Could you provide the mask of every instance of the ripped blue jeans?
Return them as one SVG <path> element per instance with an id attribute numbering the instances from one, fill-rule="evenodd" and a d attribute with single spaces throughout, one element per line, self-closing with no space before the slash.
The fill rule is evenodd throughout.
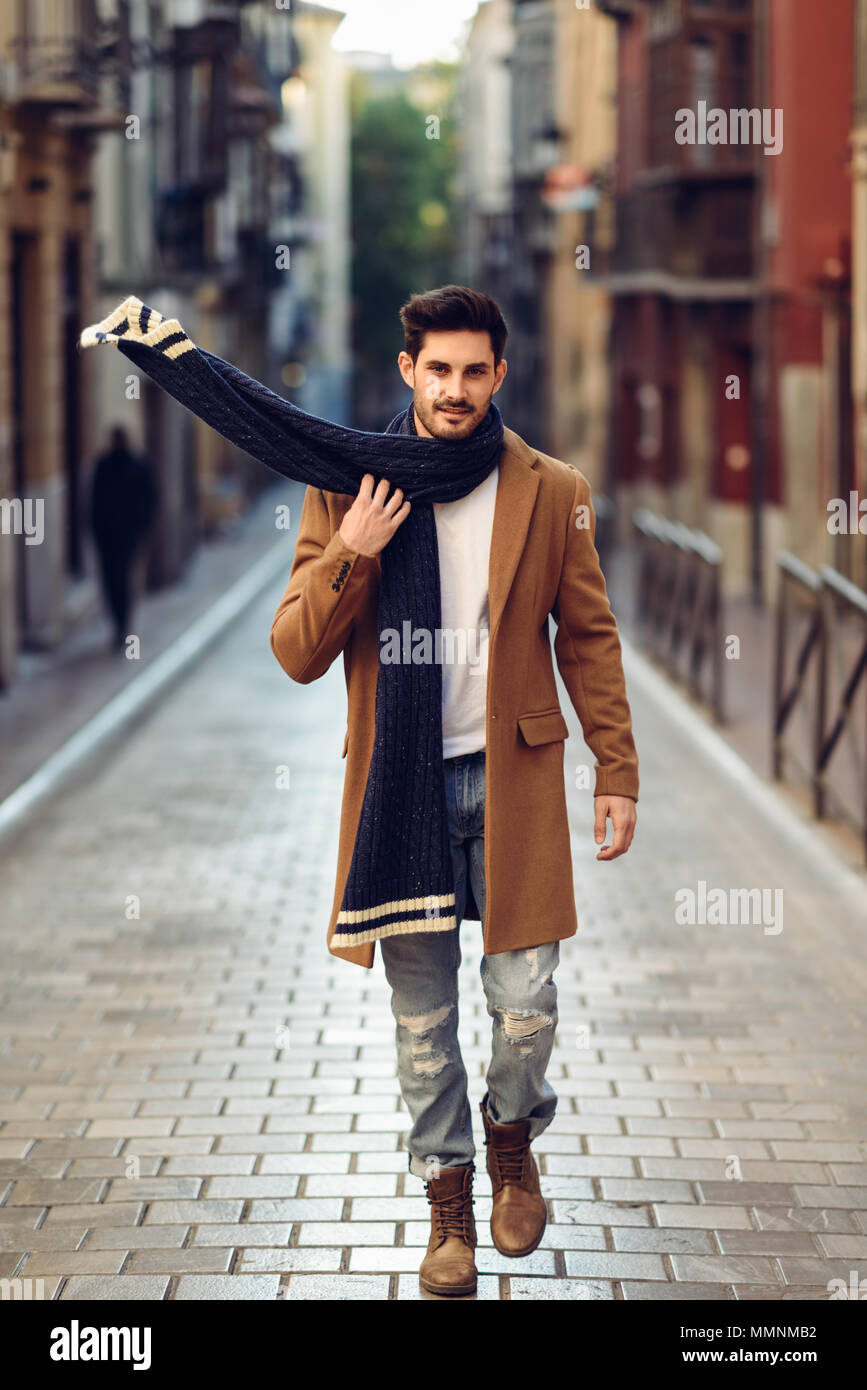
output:
<path id="1" fill-rule="evenodd" d="M 475 1156 L 467 1077 L 458 1042 L 458 971 L 461 961 L 459 926 L 466 906 L 468 876 L 483 922 L 486 908 L 484 858 L 485 751 L 444 761 L 446 804 L 455 878 L 457 930 L 399 935 L 380 940 L 386 976 L 392 990 L 392 1009 L 396 1024 L 397 1062 L 401 1093 L 413 1122 L 408 1139 L 409 1171 L 423 1180 L 437 1175 L 439 1169 L 470 1163 Z M 482 956 L 480 971 L 492 1027 L 492 1052 L 483 1101 L 488 1118 L 495 1124 L 529 1119 L 531 1141 L 547 1128 L 554 1116 L 558 1097 L 545 1077 L 558 1017 L 553 973 L 559 961 L 559 941 L 538 946 Z"/>

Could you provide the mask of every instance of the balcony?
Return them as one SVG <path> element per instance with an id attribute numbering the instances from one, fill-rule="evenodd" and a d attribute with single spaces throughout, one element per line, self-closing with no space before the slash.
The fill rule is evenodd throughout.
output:
<path id="1" fill-rule="evenodd" d="M 686 186 L 661 184 L 635 189 L 615 199 L 615 243 L 609 267 L 614 276 L 646 277 L 653 275 L 676 280 L 703 282 L 710 298 L 724 291 L 727 280 L 741 282 L 751 278 L 753 267 L 752 242 L 752 190 L 747 185 L 711 183 Z"/>
<path id="2" fill-rule="evenodd" d="M 19 106 L 77 108 L 91 106 L 99 97 L 101 56 L 100 31 L 94 0 L 29 0 L 8 0 L 0 9 L 0 52 L 5 50 L 7 61 L 4 67 L 4 101 Z"/>

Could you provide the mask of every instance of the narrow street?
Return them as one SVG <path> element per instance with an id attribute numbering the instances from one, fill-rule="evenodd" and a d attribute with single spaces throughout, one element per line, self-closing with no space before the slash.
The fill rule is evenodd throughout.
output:
<path id="1" fill-rule="evenodd" d="M 345 702 L 341 664 L 308 688 L 290 683 L 271 653 L 268 634 L 283 582 L 270 588 L 137 730 L 0 855 L 2 1001 L 11 1041 L 0 1056 L 0 1277 L 45 1280 L 44 1297 L 66 1299 L 420 1299 L 417 1271 L 430 1230 L 423 1184 L 406 1171 L 388 992 L 379 955 L 371 973 L 333 958 L 324 948 L 337 844 Z M 572 732 L 565 749 L 580 933 L 561 947 L 558 1035 L 549 1076 L 561 1099 L 556 1120 L 535 1146 L 551 1220 L 540 1248 L 525 1260 L 506 1260 L 492 1249 L 487 1223 L 490 1200 L 478 1110 L 491 1036 L 479 978 L 480 924 L 463 924 L 461 1035 L 476 1125 L 479 1299 L 828 1299 L 830 1279 L 867 1279 L 867 1039 L 864 1028 L 866 913 L 825 883 L 810 860 L 690 739 L 676 695 L 660 700 L 629 652 L 626 669 L 642 777 L 638 832 L 629 855 L 610 865 L 595 862 L 591 791 L 576 788 L 578 765 L 591 762 L 564 694 L 560 696 Z M 676 922 L 676 893 L 764 888 L 776 918 L 718 926 Z"/>

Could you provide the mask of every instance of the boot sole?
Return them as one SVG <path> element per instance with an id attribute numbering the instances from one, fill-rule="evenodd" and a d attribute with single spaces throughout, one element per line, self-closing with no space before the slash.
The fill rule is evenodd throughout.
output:
<path id="1" fill-rule="evenodd" d="M 506 1249 L 499 1244 L 492 1234 L 492 1241 L 497 1251 L 508 1258 L 521 1258 L 531 1253 L 537 1249 L 543 1237 L 547 1225 L 547 1221 L 545 1226 L 534 1241 L 526 1247 L 518 1251 Z"/>
<path id="2" fill-rule="evenodd" d="M 469 1295 L 477 1292 L 477 1281 L 474 1280 L 472 1286 L 450 1286 L 436 1285 L 431 1283 L 419 1275 L 419 1282 L 422 1289 L 431 1294 L 449 1297 L 456 1297 Z"/>

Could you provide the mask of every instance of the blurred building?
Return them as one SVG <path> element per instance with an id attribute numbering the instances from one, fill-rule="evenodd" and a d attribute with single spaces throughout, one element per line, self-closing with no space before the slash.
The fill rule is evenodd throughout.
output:
<path id="1" fill-rule="evenodd" d="M 540 199 L 552 221 L 552 252 L 546 279 L 544 309 L 544 405 L 548 451 L 580 468 L 598 494 L 606 485 L 606 456 L 610 411 L 609 339 L 611 328 L 611 298 L 597 282 L 597 270 L 607 262 L 613 235 L 611 176 L 616 147 L 616 32 L 608 19 L 595 9 L 578 10 L 572 0 L 556 0 L 554 89 L 555 107 L 552 153 L 557 158 L 545 172 Z"/>
<path id="2" fill-rule="evenodd" d="M 471 24 L 457 86 L 457 99 L 461 125 L 459 201 L 461 227 L 459 279 L 491 294 L 510 318 L 513 254 L 512 118 L 511 63 L 514 41 L 511 0 L 482 0 Z M 512 379 L 508 378 L 503 401 L 511 395 Z M 507 358 L 512 358 L 512 341 L 507 344 Z"/>
<path id="3" fill-rule="evenodd" d="M 827 532 L 826 499 L 840 494 L 851 474 L 847 301 L 852 191 L 846 165 L 851 116 L 853 8 L 851 0 L 830 0 L 825 6 L 776 6 L 765 0 L 595 0 L 617 26 L 618 112 L 614 243 L 601 285 L 614 299 L 611 357 L 613 405 L 608 462 L 609 488 L 617 493 L 623 519 L 638 500 L 708 531 L 724 547 L 726 591 L 768 598 L 774 593 L 776 551 L 786 545 L 810 563 L 841 558 Z M 749 114 L 749 138 L 735 138 L 734 116 L 708 140 L 706 117 L 714 111 Z M 695 114 L 694 139 L 676 140 L 677 113 L 687 108 Z"/>
<path id="4" fill-rule="evenodd" d="M 119 354 L 78 352 L 77 334 L 131 292 L 178 318 L 199 346 L 231 359 L 278 391 L 294 392 L 307 372 L 313 407 L 340 418 L 346 372 L 347 102 L 338 59 L 328 44 L 341 15 L 318 7 L 253 0 L 8 0 L 0 15 L 0 499 L 38 499 L 44 507 L 45 540 L 32 546 L 5 521 L 0 530 L 0 688 L 12 678 L 21 647 L 52 647 L 99 603 L 86 520 L 92 464 L 114 422 L 123 423 L 156 472 L 160 502 L 147 560 L 150 585 L 171 583 L 182 574 L 199 540 L 268 481 L 268 473 L 171 400 Z M 308 93 L 307 116 L 298 110 L 299 82 Z"/>
<path id="5" fill-rule="evenodd" d="M 129 7 L 129 121 L 101 140 L 97 158 L 95 224 L 99 297 L 94 317 L 99 318 L 131 291 L 179 320 L 199 346 L 244 365 L 244 369 L 278 390 L 282 363 L 269 330 L 272 303 L 291 282 L 291 269 L 278 268 L 277 251 L 297 174 L 295 153 L 281 149 L 275 134 L 289 119 L 280 96 L 299 60 L 289 14 L 265 4 L 212 3 L 208 0 L 158 1 Z M 268 480 L 262 469 L 182 408 L 119 355 L 110 362 L 88 356 L 96 431 L 115 418 L 123 419 L 155 469 L 161 507 L 153 533 L 149 575 L 152 584 L 170 583 L 181 575 L 198 540 Z"/>
<path id="6" fill-rule="evenodd" d="M 579 10 L 573 0 L 487 0 L 478 8 L 469 32 L 460 87 L 463 132 L 462 171 L 462 276 L 493 296 L 503 307 L 511 331 L 506 352 L 509 368 L 500 399 L 510 425 L 537 446 L 578 465 L 596 485 L 603 480 L 608 414 L 608 363 L 609 299 L 593 279 L 594 259 L 605 250 L 607 180 L 615 149 L 616 42 L 614 26 L 596 10 Z M 592 226 L 594 243 L 588 263 L 578 265 L 580 248 L 588 243 Z"/>
<path id="7" fill-rule="evenodd" d="M 853 183 L 851 338 L 852 369 L 854 477 L 852 483 L 862 501 L 867 498 L 867 0 L 856 0 L 855 55 L 853 126 L 851 141 L 851 168 Z M 846 571 L 861 587 L 867 589 L 867 549 L 862 543 L 853 555 L 851 564 Z M 850 543 L 854 552 L 858 539 L 852 538 Z"/>
<path id="8" fill-rule="evenodd" d="M 63 4 L 0 5 L 0 497 L 16 508 L 28 503 L 41 510 L 43 535 L 31 545 L 8 513 L 0 530 L 0 688 L 12 678 L 21 645 L 54 646 L 90 596 L 85 543 L 87 460 L 91 442 L 81 363 L 75 348 L 77 331 L 89 321 L 93 303 L 93 150 L 98 130 L 123 118 L 123 89 L 115 79 L 123 69 L 126 35 L 117 27 L 114 71 L 107 71 L 95 0 L 69 0 Z"/>
<path id="9" fill-rule="evenodd" d="M 341 11 L 302 2 L 295 9 L 294 29 L 301 54 L 298 71 L 288 85 L 287 100 L 291 107 L 294 142 L 305 189 L 303 234 L 293 277 L 301 319 L 294 343 L 298 367 L 284 384 L 297 387 L 292 397 L 307 412 L 348 424 L 351 362 L 349 319 L 350 289 L 349 192 L 349 69 L 345 56 L 331 46 L 331 41 L 344 16 Z"/>

